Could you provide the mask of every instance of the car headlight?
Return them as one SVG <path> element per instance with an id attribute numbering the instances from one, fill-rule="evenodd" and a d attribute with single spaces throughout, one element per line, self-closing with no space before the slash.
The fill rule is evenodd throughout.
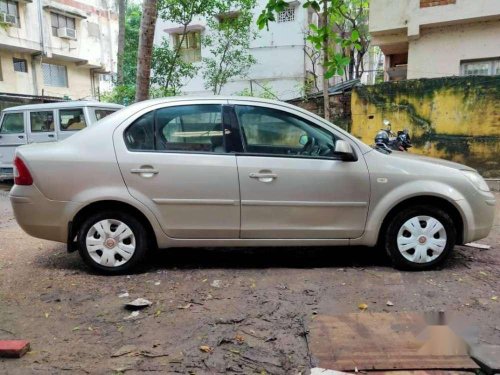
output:
<path id="1" fill-rule="evenodd" d="M 466 170 L 461 170 L 461 171 L 472 183 L 477 189 L 488 192 L 489 191 L 490 191 L 489 187 L 481 175 L 474 171 Z"/>

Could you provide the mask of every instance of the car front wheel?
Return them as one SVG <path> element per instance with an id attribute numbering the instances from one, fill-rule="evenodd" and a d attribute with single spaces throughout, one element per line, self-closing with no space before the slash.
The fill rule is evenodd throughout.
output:
<path id="1" fill-rule="evenodd" d="M 143 259 L 147 249 L 147 233 L 143 225 L 133 216 L 127 213 L 110 211 L 91 215 L 83 222 L 78 234 L 78 246 L 80 254 L 87 265 L 96 270 L 102 273 L 109 274 L 117 274 L 129 271 Z"/>
<path id="2" fill-rule="evenodd" d="M 450 254 L 456 242 L 456 232 L 455 227 L 451 218 L 446 212 L 439 208 L 428 206 L 417 206 L 404 209 L 395 215 L 387 228 L 385 246 L 396 268 L 411 270 L 423 270 L 435 268 L 443 263 Z"/>

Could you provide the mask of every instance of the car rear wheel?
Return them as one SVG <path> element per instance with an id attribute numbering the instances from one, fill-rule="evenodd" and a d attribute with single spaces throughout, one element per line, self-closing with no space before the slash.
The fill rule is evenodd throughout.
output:
<path id="1" fill-rule="evenodd" d="M 396 268 L 411 270 L 423 270 L 435 268 L 443 263 L 451 253 L 456 241 L 456 231 L 451 217 L 443 210 L 435 207 L 427 206 L 417 206 L 404 209 L 395 216 L 390 223 L 387 230 L 385 247 L 393 262 Z"/>
<path id="2" fill-rule="evenodd" d="M 147 233 L 143 225 L 133 216 L 127 213 L 110 211 L 90 215 L 83 223 L 78 233 L 78 243 L 79 253 L 87 265 L 96 270 L 102 273 L 109 274 L 117 274 L 129 271 L 143 259 L 147 249 Z"/>

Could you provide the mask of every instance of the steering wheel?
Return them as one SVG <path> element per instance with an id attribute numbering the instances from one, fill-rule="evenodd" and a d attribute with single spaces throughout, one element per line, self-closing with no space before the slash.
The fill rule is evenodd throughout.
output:
<path id="1" fill-rule="evenodd" d="M 302 149 L 299 153 L 301 155 L 311 155 L 317 144 L 317 142 L 315 138 L 313 137 L 308 137 L 308 140 L 304 145 Z"/>

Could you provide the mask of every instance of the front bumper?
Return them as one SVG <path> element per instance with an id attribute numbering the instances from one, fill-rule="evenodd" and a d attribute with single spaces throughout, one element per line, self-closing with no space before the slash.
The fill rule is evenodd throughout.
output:
<path id="1" fill-rule="evenodd" d="M 495 214 L 495 207 L 496 203 L 495 196 L 491 193 L 482 193 L 473 199 L 468 201 L 471 203 L 469 213 L 466 217 L 467 224 L 463 239 L 463 243 L 466 243 L 482 239 L 488 236 L 493 226 Z"/>
<path id="2" fill-rule="evenodd" d="M 50 200 L 43 195 L 35 185 L 27 186 L 14 185 L 9 196 L 17 222 L 24 231 L 32 236 L 39 238 L 66 243 L 68 226 L 72 214 L 77 208 L 77 204 L 71 202 Z"/>

